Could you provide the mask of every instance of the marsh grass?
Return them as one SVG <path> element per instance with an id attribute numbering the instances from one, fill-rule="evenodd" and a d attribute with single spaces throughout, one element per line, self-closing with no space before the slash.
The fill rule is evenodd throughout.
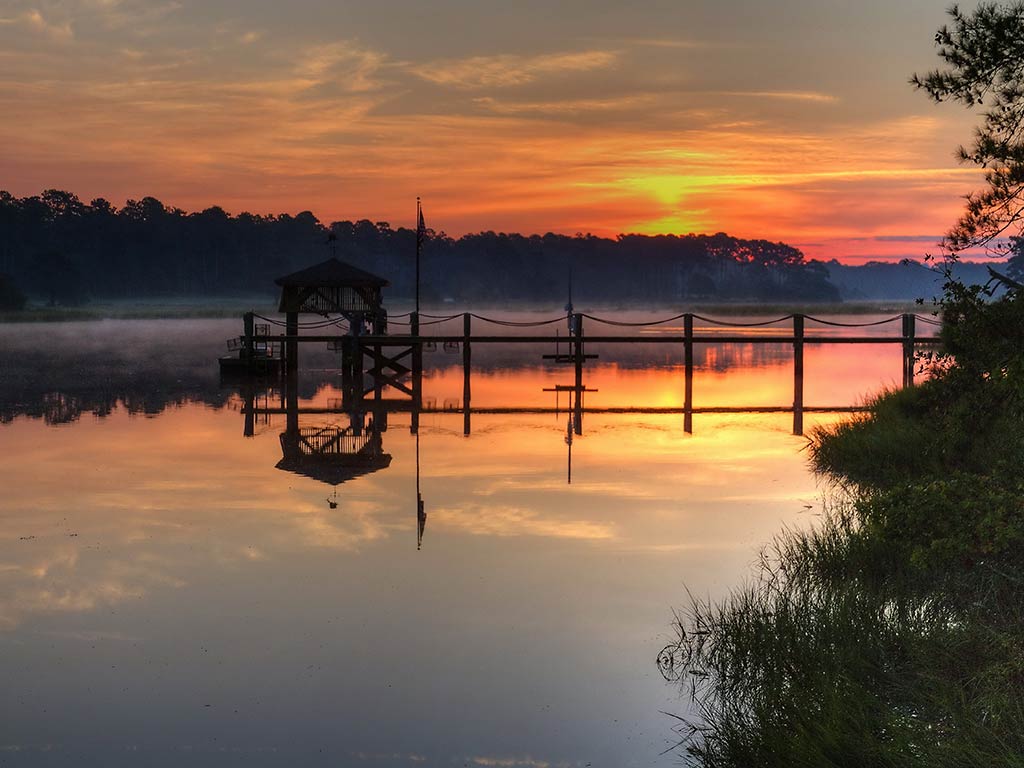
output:
<path id="1" fill-rule="evenodd" d="M 901 499 L 874 499 L 870 510 L 849 499 L 834 508 L 814 530 L 784 532 L 765 550 L 751 580 L 718 603 L 694 598 L 677 623 L 678 640 L 663 651 L 659 660 L 664 674 L 684 685 L 695 707 L 695 715 L 678 730 L 688 755 L 704 766 L 1024 765 L 1024 715 L 1020 699 L 1024 654 L 1018 629 L 1024 617 L 1020 596 L 1022 570 L 1018 562 L 993 569 L 980 562 L 969 577 L 953 579 L 933 562 L 917 564 L 887 546 L 868 520 Z"/>

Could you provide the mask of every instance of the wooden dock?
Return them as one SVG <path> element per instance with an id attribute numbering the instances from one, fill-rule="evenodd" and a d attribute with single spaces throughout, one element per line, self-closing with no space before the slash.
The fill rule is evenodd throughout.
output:
<path id="1" fill-rule="evenodd" d="M 691 313 L 645 323 L 625 323 L 581 313 L 538 322 L 511 322 L 466 312 L 448 316 L 409 314 L 406 324 L 395 318 L 377 325 L 377 331 L 395 325 L 407 325 L 408 333 L 352 333 L 352 329 L 326 325 L 319 321 L 304 334 L 295 322 L 289 322 L 285 333 L 269 333 L 269 324 L 285 325 L 268 317 L 261 328 L 248 318 L 238 345 L 243 349 L 286 350 L 285 364 L 279 367 L 290 376 L 297 372 L 299 344 L 328 344 L 342 354 L 342 380 L 347 409 L 373 409 L 373 401 L 391 410 L 409 410 L 419 413 L 441 412 L 423 406 L 422 391 L 423 349 L 461 349 L 464 384 L 461 410 L 465 417 L 465 433 L 469 435 L 471 414 L 480 413 L 542 413 L 545 409 L 475 409 L 472 405 L 472 350 L 474 345 L 527 345 L 555 347 L 555 354 L 543 354 L 540 358 L 573 368 L 573 384 L 556 385 L 556 390 L 568 392 L 576 400 L 571 407 L 579 413 L 682 413 L 686 432 L 692 432 L 692 415 L 703 413 L 762 412 L 793 412 L 793 433 L 803 434 L 803 414 L 809 412 L 857 410 L 849 405 L 822 406 L 804 404 L 804 351 L 807 346 L 842 345 L 898 345 L 901 349 L 903 387 L 913 385 L 917 348 L 937 345 L 938 337 L 917 335 L 917 321 L 936 326 L 939 321 L 910 314 L 864 323 L 841 323 L 798 313 L 773 320 L 748 323 L 718 320 Z M 700 408 L 693 401 L 696 345 L 724 344 L 789 345 L 793 359 L 793 404 L 761 408 Z M 657 409 L 642 407 L 614 409 L 586 408 L 583 403 L 585 366 L 599 356 L 587 352 L 587 345 L 609 345 L 651 344 L 677 346 L 683 351 L 683 408 Z M 584 321 L 595 324 L 624 328 L 621 333 L 584 334 Z M 870 335 L 855 331 L 899 322 L 899 334 Z M 462 333 L 425 332 L 425 327 L 455 322 L 461 318 Z M 653 328 L 681 320 L 681 331 L 637 333 L 637 328 Z M 501 326 L 505 333 L 474 333 L 473 321 Z M 571 336 L 536 331 L 565 321 Z M 383 398 L 383 389 L 392 388 L 404 397 L 397 400 Z M 721 332 L 698 331 L 695 321 L 721 328 Z M 816 324 L 824 330 L 808 333 L 808 326 Z M 826 330 L 839 328 L 851 335 L 842 335 Z"/>

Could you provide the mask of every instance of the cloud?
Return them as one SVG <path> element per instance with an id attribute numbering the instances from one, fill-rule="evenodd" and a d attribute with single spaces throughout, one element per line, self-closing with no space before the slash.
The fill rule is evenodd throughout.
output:
<path id="1" fill-rule="evenodd" d="M 823 103 L 833 103 L 838 101 L 838 97 L 828 94 L 810 91 L 720 91 L 720 95 L 737 97 L 770 99 L 790 101 L 799 101 Z"/>
<path id="2" fill-rule="evenodd" d="M 35 8 L 31 8 L 13 17 L 0 17 L 0 25 L 11 26 L 19 26 L 37 34 L 44 36 L 52 40 L 62 42 L 71 40 L 74 36 L 70 21 L 66 20 L 59 22 L 52 21 L 45 17 L 41 11 Z"/>
<path id="3" fill-rule="evenodd" d="M 647 105 L 654 105 L 658 98 L 652 94 L 637 94 L 614 98 L 571 99 L 547 101 L 506 101 L 488 97 L 478 97 L 473 100 L 476 104 L 493 113 L 507 115 L 530 114 L 555 115 L 566 115 L 587 112 L 603 112 L 632 110 Z"/>
<path id="4" fill-rule="evenodd" d="M 310 84 L 329 82 L 336 83 L 346 91 L 354 93 L 366 92 L 377 90 L 382 84 L 376 77 L 381 68 L 389 58 L 385 54 L 363 47 L 351 40 L 331 43 L 314 45 L 303 50 L 294 66 L 294 71 L 298 78 L 310 80 Z"/>
<path id="5" fill-rule="evenodd" d="M 932 244 L 937 243 L 943 239 L 943 235 L 882 235 L 872 238 L 879 242 L 924 242 Z"/>
<path id="6" fill-rule="evenodd" d="M 713 43 L 709 41 L 688 39 L 627 37 L 618 39 L 623 44 L 644 47 L 679 49 L 704 49 L 712 47 L 719 47 L 721 43 Z"/>
<path id="7" fill-rule="evenodd" d="M 168 16 L 182 10 L 182 3 L 177 0 L 168 0 L 164 2 L 145 0 L 79 0 L 78 5 L 86 12 L 106 26 L 118 30 L 129 29 L 134 34 L 141 37 L 148 37 L 158 32 Z"/>
<path id="8" fill-rule="evenodd" d="M 618 60 L 618 54 L 610 51 L 595 50 L 590 51 L 548 54 L 529 56 L 509 54 L 493 56 L 477 56 L 460 59 L 437 61 L 413 67 L 410 71 L 417 76 L 432 83 L 459 89 L 476 89 L 488 87 L 507 87 L 527 84 L 549 75 L 586 72 L 610 67 Z"/>

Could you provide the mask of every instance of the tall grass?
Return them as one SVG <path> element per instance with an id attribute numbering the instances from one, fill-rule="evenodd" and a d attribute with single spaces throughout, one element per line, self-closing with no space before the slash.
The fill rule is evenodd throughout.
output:
<path id="1" fill-rule="evenodd" d="M 1024 679 L 1024 649 L 1019 631 L 1024 615 L 1020 586 L 1024 571 L 1017 564 L 1006 571 L 979 567 L 974 577 L 964 580 L 939 579 L 934 565 L 916 567 L 889 548 L 866 521 L 867 510 L 847 500 L 812 531 L 781 534 L 764 553 L 752 580 L 718 603 L 694 599 L 677 621 L 677 639 L 658 658 L 664 674 L 685 686 L 696 712 L 679 730 L 688 756 L 703 766 L 819 766 L 1024 765 L 1024 715 L 1020 687 Z M 883 501 L 874 498 L 870 513 L 877 513 Z M 999 616 L 989 608 L 992 599 L 998 599 Z"/>

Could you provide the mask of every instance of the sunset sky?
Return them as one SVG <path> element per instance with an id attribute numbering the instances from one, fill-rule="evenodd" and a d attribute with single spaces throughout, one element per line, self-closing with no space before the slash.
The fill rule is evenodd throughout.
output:
<path id="1" fill-rule="evenodd" d="M 327 0 L 0 0 L 0 188 L 20 196 L 54 187 L 116 203 L 149 195 L 190 211 L 218 204 L 235 214 L 312 211 L 323 221 L 364 218 L 412 227 L 416 194 L 423 197 L 428 225 L 455 236 L 481 230 L 601 234 L 717 232 L 790 242 L 811 257 L 850 261 L 924 255 L 960 213 L 963 195 L 981 184 L 978 172 L 957 164 L 955 146 L 969 141 L 975 117 L 955 105 L 935 105 L 907 84 L 910 74 L 937 66 L 933 41 L 949 0 L 681 0 L 587 1 L 389 0 L 338 2 Z"/>

